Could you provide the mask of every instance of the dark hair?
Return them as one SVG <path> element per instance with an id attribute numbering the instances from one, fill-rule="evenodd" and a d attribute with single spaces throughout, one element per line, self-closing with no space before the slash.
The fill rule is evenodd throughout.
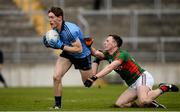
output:
<path id="1" fill-rule="evenodd" d="M 113 38 L 116 42 L 118 47 L 122 47 L 121 46 L 123 42 L 123 41 L 120 36 L 113 34 L 108 35 L 113 37 Z"/>
<path id="2" fill-rule="evenodd" d="M 53 14 L 57 17 L 62 16 L 63 19 L 63 10 L 61 8 L 57 7 L 51 7 L 49 11 L 47 12 L 50 13 L 50 12 L 55 13 Z"/>

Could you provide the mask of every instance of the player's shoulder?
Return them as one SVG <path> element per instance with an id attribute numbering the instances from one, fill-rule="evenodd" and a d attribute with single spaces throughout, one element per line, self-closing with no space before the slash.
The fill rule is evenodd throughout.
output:
<path id="1" fill-rule="evenodd" d="M 69 22 L 66 21 L 65 24 L 66 27 L 70 29 L 77 30 L 79 30 L 79 28 L 75 23 Z"/>
<path id="2" fill-rule="evenodd" d="M 120 56 L 122 56 L 129 57 L 130 55 L 128 51 L 121 49 L 120 50 Z"/>
<path id="3" fill-rule="evenodd" d="M 127 50 L 121 49 L 119 49 L 120 53 L 124 53 L 129 54 Z"/>
<path id="4" fill-rule="evenodd" d="M 67 34 L 70 34 L 74 37 L 78 37 L 80 34 L 81 30 L 80 29 L 75 23 L 69 22 L 66 21 L 64 24 L 64 28 L 63 32 Z"/>

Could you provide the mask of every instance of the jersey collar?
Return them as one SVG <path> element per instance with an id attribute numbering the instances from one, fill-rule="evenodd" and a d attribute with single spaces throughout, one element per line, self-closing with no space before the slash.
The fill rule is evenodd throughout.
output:
<path id="1" fill-rule="evenodd" d="M 62 22 L 60 34 L 64 29 L 65 21 L 63 20 Z"/>

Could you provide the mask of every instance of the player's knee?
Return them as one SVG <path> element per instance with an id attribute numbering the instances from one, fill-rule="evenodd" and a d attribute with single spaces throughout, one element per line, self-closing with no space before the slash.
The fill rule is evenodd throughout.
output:
<path id="1" fill-rule="evenodd" d="M 54 75 L 53 78 L 54 82 L 62 83 L 61 82 L 61 77 L 58 75 Z"/>
<path id="2" fill-rule="evenodd" d="M 139 103 L 142 107 L 143 106 L 152 102 L 147 98 L 141 98 L 139 99 Z"/>
<path id="3" fill-rule="evenodd" d="M 123 106 L 116 103 L 115 102 L 114 107 L 119 108 L 123 108 Z"/>
<path id="4" fill-rule="evenodd" d="M 117 108 L 123 108 L 130 107 L 132 105 L 126 104 L 115 104 L 113 105 Z"/>
<path id="5" fill-rule="evenodd" d="M 114 107 L 121 108 L 127 107 L 126 106 L 126 105 L 122 103 L 118 102 L 117 101 L 114 105 Z"/>

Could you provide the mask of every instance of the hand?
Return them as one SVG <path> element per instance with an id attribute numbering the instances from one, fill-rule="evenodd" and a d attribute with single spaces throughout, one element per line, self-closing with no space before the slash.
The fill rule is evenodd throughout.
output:
<path id="1" fill-rule="evenodd" d="M 95 81 L 99 78 L 97 76 L 93 75 L 93 76 L 87 79 L 84 83 L 85 87 L 91 87 L 94 81 Z"/>
<path id="2" fill-rule="evenodd" d="M 47 41 L 45 36 L 43 36 L 43 45 L 44 43 L 45 47 L 47 47 L 47 48 L 51 46 L 47 43 L 49 42 Z"/>
<path id="3" fill-rule="evenodd" d="M 85 43 L 88 47 L 92 47 L 91 46 L 93 43 L 94 39 L 90 37 L 86 38 L 84 38 Z"/>
<path id="4" fill-rule="evenodd" d="M 49 43 L 51 48 L 58 49 L 59 49 L 63 50 L 64 46 L 62 41 L 59 39 L 58 39 L 56 43 L 55 41 L 51 39 Z"/>

